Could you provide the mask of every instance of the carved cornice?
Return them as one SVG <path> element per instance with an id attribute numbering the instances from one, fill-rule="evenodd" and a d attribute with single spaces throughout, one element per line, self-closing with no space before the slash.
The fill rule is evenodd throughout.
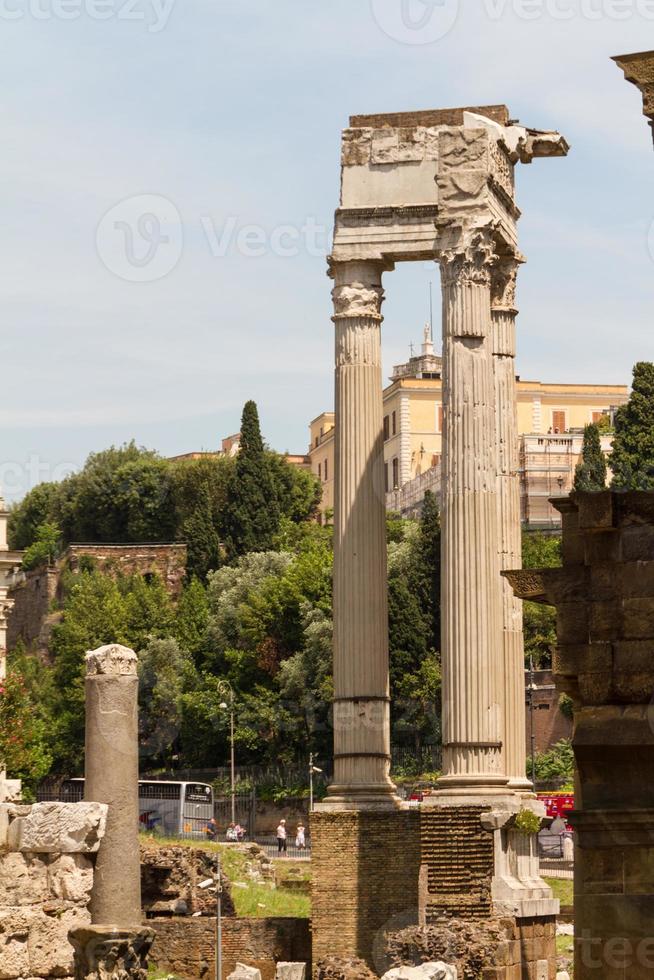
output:
<path id="1" fill-rule="evenodd" d="M 492 268 L 496 261 L 495 243 L 490 228 L 477 229 L 462 236 L 460 243 L 441 252 L 440 257 L 442 286 L 470 284 L 490 286 Z"/>

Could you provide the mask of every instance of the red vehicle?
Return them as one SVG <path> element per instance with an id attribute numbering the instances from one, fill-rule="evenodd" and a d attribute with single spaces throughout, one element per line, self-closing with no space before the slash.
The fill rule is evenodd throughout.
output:
<path id="1" fill-rule="evenodd" d="M 568 814 L 575 809 L 575 800 L 573 794 L 559 793 L 552 793 L 550 794 L 537 794 L 538 800 L 544 803 L 548 817 L 554 818 L 561 817 L 566 821 L 566 828 L 571 833 L 573 828 L 569 825 Z"/>

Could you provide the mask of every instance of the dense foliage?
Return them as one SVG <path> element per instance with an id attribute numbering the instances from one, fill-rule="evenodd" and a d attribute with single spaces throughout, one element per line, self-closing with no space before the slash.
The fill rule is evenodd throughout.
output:
<path id="1" fill-rule="evenodd" d="M 551 606 L 530 602 L 523 602 L 525 659 L 527 667 L 533 663 L 535 669 L 549 669 L 552 663 L 552 652 L 556 644 L 556 610 Z M 536 533 L 524 533 L 523 538 L 523 568 L 537 568 L 556 567 L 561 564 L 561 540 L 559 536 Z"/>
<path id="2" fill-rule="evenodd" d="M 597 492 L 604 490 L 606 486 L 607 472 L 607 466 L 606 459 L 601 447 L 600 428 L 595 424 L 585 426 L 582 451 L 582 458 L 576 468 L 574 482 L 574 489 L 578 491 Z"/>
<path id="3" fill-rule="evenodd" d="M 647 490 L 654 490 L 654 362 L 639 362 L 634 367 L 632 393 L 628 403 L 620 408 L 616 414 L 615 423 L 615 433 L 610 463 L 613 474 L 612 486 L 616 489 Z"/>

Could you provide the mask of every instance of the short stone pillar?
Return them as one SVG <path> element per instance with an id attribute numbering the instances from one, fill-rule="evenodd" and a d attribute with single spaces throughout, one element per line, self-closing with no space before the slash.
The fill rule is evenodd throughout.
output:
<path id="1" fill-rule="evenodd" d="M 90 907 L 93 926 L 71 932 L 70 939 L 75 949 L 76 980 L 145 980 L 147 973 L 147 955 L 154 938 L 154 931 L 142 927 L 140 877 L 138 777 L 138 691 L 137 658 L 133 650 L 117 645 L 110 645 L 86 654 L 86 727 L 85 800 L 109 804 L 106 833 L 97 857 Z"/>
<path id="2" fill-rule="evenodd" d="M 519 597 L 557 606 L 557 645 L 553 669 L 558 688 L 572 696 L 574 707 L 573 743 L 577 772 L 575 811 L 571 816 L 575 832 L 575 980 L 643 980 L 654 976 L 654 941 L 651 934 L 654 917 L 654 654 L 654 493 L 646 492 L 578 494 L 552 503 L 563 514 L 563 568 L 507 573 Z"/>

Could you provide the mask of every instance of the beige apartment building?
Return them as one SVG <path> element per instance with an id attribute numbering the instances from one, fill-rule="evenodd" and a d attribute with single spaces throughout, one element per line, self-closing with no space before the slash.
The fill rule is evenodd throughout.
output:
<path id="1" fill-rule="evenodd" d="M 561 518 L 547 502 L 547 497 L 570 491 L 581 449 L 584 426 L 613 412 L 628 400 L 629 391 L 626 385 L 581 385 L 517 380 L 519 448 L 523 522 L 532 527 L 555 527 Z M 416 509 L 428 488 L 439 492 L 443 421 L 441 358 L 435 355 L 427 327 L 421 354 L 394 368 L 390 384 L 384 391 L 384 430 L 385 488 L 388 508 L 410 513 Z M 334 412 L 324 412 L 311 422 L 309 455 L 312 470 L 323 484 L 322 512 L 329 515 L 334 505 Z M 606 451 L 610 451 L 611 439 L 606 436 L 602 442 Z"/>

